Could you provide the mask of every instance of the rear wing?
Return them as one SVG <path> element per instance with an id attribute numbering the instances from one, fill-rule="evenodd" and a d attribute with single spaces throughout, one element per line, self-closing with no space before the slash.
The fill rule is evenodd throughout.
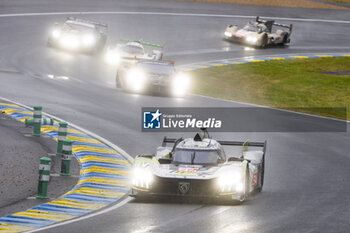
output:
<path id="1" fill-rule="evenodd" d="M 245 141 L 247 142 L 239 141 L 216 141 L 220 144 L 224 146 L 241 146 L 245 149 L 250 146 L 253 147 L 262 147 L 263 149 L 264 154 L 266 150 L 267 141 L 261 142 L 253 142 Z M 180 140 L 181 139 L 182 141 L 182 138 L 178 139 L 168 138 L 165 136 L 163 140 L 162 145 L 164 147 L 166 147 L 167 143 L 171 143 L 173 144 Z"/>
<path id="2" fill-rule="evenodd" d="M 82 23 L 96 25 L 94 26 L 101 28 L 99 29 L 104 29 L 106 32 L 108 28 L 108 25 L 103 23 L 93 21 L 79 18 L 74 17 L 70 16 L 66 18 L 68 19 L 66 20 L 69 20 Z"/>
<path id="3" fill-rule="evenodd" d="M 253 142 L 245 141 L 247 142 L 239 141 L 216 141 L 219 143 L 223 146 L 242 146 L 242 153 L 241 158 L 234 158 L 237 159 L 244 159 L 243 156 L 244 152 L 248 151 L 248 148 L 249 146 L 254 147 L 262 147 L 263 157 L 264 160 L 265 158 L 265 157 L 267 141 L 266 140 L 263 142 Z M 167 138 L 166 136 L 163 138 L 162 147 L 166 147 L 168 143 L 174 144 L 172 148 L 172 153 L 173 153 L 178 143 L 180 143 L 183 139 L 184 138 L 175 139 L 171 138 Z"/>
<path id="4" fill-rule="evenodd" d="M 136 42 L 146 46 L 161 48 L 163 48 L 163 46 L 159 44 L 152 43 L 143 41 L 141 39 L 139 40 L 135 40 L 125 39 L 121 38 L 120 40 L 124 42 Z"/>
<path id="5" fill-rule="evenodd" d="M 289 29 L 289 34 L 290 34 L 292 33 L 293 25 L 293 24 L 288 25 L 284 24 L 277 23 L 273 20 L 264 20 L 259 18 L 261 17 L 257 16 L 256 18 L 256 22 L 265 24 L 268 28 L 270 32 L 272 28 L 272 25 L 285 28 Z"/>

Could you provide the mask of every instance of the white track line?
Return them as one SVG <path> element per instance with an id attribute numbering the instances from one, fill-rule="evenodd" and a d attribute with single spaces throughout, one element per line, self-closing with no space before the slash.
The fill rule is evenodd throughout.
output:
<path id="1" fill-rule="evenodd" d="M 253 19 L 257 16 L 239 15 L 231 15 L 211 14 L 207 14 L 185 13 L 175 13 L 167 12 L 169 13 L 159 12 L 137 12 L 131 11 L 133 12 L 113 11 L 85 11 L 83 12 L 54 12 L 32 13 L 22 13 L 4 14 L 0 14 L 0 17 L 12 17 L 35 16 L 42 16 L 65 15 L 149 15 L 172 16 L 178 16 L 201 17 L 206 17 L 227 18 L 236 18 Z M 336 23 L 350 24 L 350 21 L 344 20 L 321 19 L 303 18 L 279 17 L 261 16 L 262 18 L 266 18 L 280 20 L 296 21 L 313 22 Z"/>
<path id="2" fill-rule="evenodd" d="M 122 206 L 134 198 L 128 197 L 127 197 L 122 199 L 122 200 L 111 206 L 110 206 L 89 214 L 69 220 L 61 222 L 41 228 L 32 230 L 26 232 L 36 232 L 68 224 L 93 217 L 98 215 L 103 214 L 116 209 Z M 129 154 L 119 147 L 106 139 L 101 137 L 98 135 L 67 121 L 68 125 L 73 127 L 97 139 L 116 150 L 122 154 L 122 156 L 126 157 L 132 164 L 134 160 Z M 8 99 L 3 97 L 0 97 L 0 99 L 23 107 L 28 109 L 32 109 L 31 107 L 14 101 Z M 62 119 L 57 117 L 46 113 L 44 112 L 42 113 L 58 121 L 65 121 Z"/>

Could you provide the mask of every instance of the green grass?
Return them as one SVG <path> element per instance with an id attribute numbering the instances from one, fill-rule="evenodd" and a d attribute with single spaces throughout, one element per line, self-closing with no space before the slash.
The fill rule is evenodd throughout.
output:
<path id="1" fill-rule="evenodd" d="M 350 71 L 350 57 L 337 57 L 335 58 L 319 58 L 270 61 L 266 62 L 250 63 L 227 66 L 217 67 L 191 71 L 193 78 L 193 93 L 203 95 L 237 101 L 281 108 L 295 110 L 295 108 L 310 108 L 308 109 L 299 109 L 299 111 L 315 114 L 345 119 L 350 119 L 350 114 L 344 115 L 343 111 L 332 111 L 318 108 L 343 107 L 350 108 L 350 75 L 335 75 L 321 74 L 318 72 L 337 71 Z"/>
<path id="2" fill-rule="evenodd" d="M 350 4 L 350 0 L 326 0 L 327 2 L 331 2 L 340 3 Z"/>

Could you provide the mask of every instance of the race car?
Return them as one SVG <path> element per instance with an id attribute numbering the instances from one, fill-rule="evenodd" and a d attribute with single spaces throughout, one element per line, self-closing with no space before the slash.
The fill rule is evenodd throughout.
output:
<path id="1" fill-rule="evenodd" d="M 224 39 L 232 41 L 238 42 L 252 46 L 264 48 L 270 45 L 284 45 L 290 43 L 290 37 L 292 32 L 293 24 L 287 25 L 277 23 L 273 20 L 262 20 L 258 17 L 256 17 L 256 20 L 248 22 L 243 28 L 239 29 L 237 25 L 228 25 L 224 33 Z M 280 28 L 273 32 L 273 26 Z"/>
<path id="2" fill-rule="evenodd" d="M 158 48 L 162 49 L 164 47 L 157 44 L 146 42 L 141 40 L 137 40 L 133 41 L 133 40 L 122 39 L 120 40 L 127 43 L 121 44 L 117 44 L 113 47 L 108 48 L 106 52 L 105 59 L 108 64 L 115 65 L 119 65 L 121 61 L 128 61 L 132 62 L 138 60 L 162 60 L 163 55 L 162 51 L 158 50 L 153 50 L 150 52 L 146 52 L 145 46 Z"/>
<path id="3" fill-rule="evenodd" d="M 174 66 L 174 62 L 170 61 L 154 61 L 140 60 L 133 63 L 127 62 L 123 62 L 117 67 L 116 84 L 116 88 L 122 88 L 124 91 L 136 93 L 152 93 L 163 94 L 171 96 L 181 97 L 186 95 L 188 91 L 190 82 L 189 76 L 184 73 L 177 72 Z"/>
<path id="4" fill-rule="evenodd" d="M 64 23 L 60 25 L 57 21 L 55 24 L 49 35 L 47 43 L 49 47 L 53 47 L 61 49 L 66 50 L 77 52 L 81 52 L 93 54 L 98 52 L 102 50 L 106 43 L 107 36 L 106 34 L 108 26 L 104 24 L 83 19 L 72 17 L 68 17 Z"/>
<path id="5" fill-rule="evenodd" d="M 265 162 L 266 142 L 261 142 L 219 141 L 211 138 L 207 130 L 202 128 L 202 133 L 197 133 L 194 138 L 178 139 L 164 138 L 162 146 L 158 147 L 155 154 L 149 155 L 138 155 L 135 159 L 132 172 L 132 188 L 129 195 L 135 197 L 160 196 L 170 196 L 197 197 L 218 198 L 231 201 L 244 201 L 253 193 L 261 192 L 264 184 L 264 172 Z M 225 146 L 237 146 L 243 148 L 235 156 L 227 157 L 223 148 Z"/>

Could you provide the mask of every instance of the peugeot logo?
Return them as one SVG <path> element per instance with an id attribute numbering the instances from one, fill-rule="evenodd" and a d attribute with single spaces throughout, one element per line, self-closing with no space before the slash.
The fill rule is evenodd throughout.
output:
<path id="1" fill-rule="evenodd" d="M 185 194 L 188 193 L 188 192 L 190 188 L 190 183 L 188 182 L 179 182 L 178 187 L 179 190 L 181 194 Z"/>

